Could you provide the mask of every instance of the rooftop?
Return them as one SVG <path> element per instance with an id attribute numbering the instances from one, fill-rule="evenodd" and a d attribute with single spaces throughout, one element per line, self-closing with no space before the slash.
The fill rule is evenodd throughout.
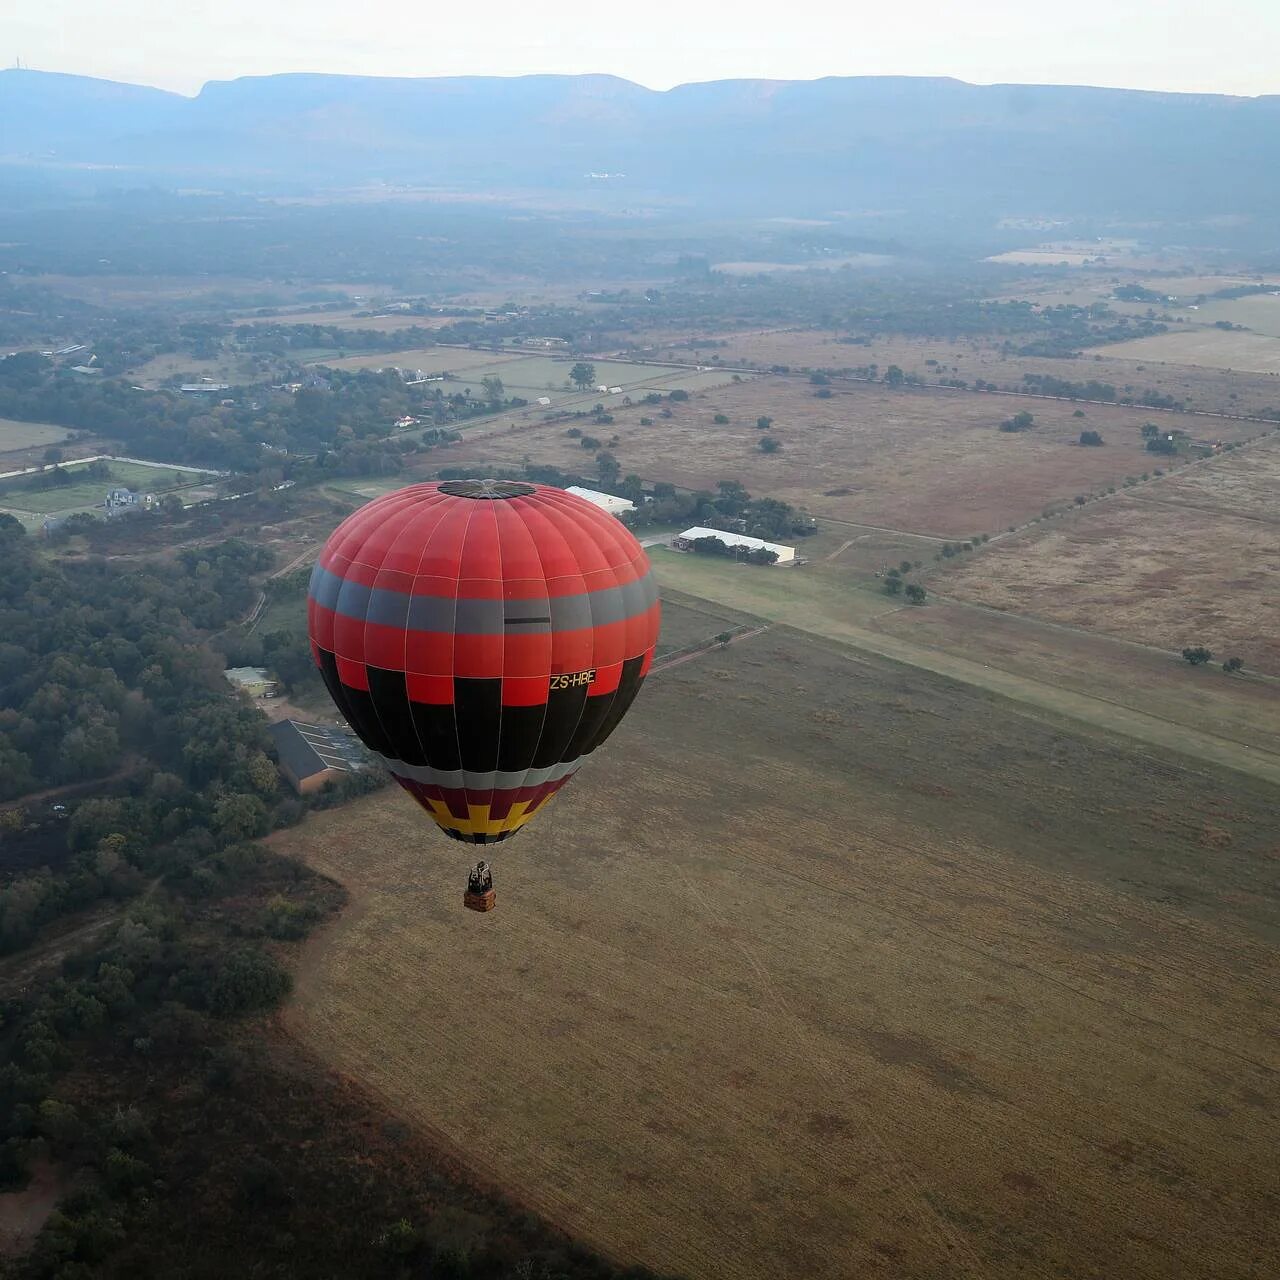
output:
<path id="1" fill-rule="evenodd" d="M 300 781 L 330 768 L 346 772 L 356 771 L 369 767 L 372 759 L 354 737 L 338 728 L 289 720 L 283 720 L 268 727 L 282 765 Z"/>

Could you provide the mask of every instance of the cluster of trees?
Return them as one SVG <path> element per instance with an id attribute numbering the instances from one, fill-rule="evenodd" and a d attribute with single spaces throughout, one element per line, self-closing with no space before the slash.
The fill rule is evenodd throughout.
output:
<path id="1" fill-rule="evenodd" d="M 732 545 L 715 536 L 705 536 L 690 541 L 690 548 L 696 553 L 731 558 L 746 563 L 758 565 L 773 565 L 779 557 L 777 553 L 765 547 L 749 548 L 739 545 Z"/>
<path id="2" fill-rule="evenodd" d="M 1150 388 L 1137 390 L 1127 387 L 1119 389 L 1113 384 L 1096 380 L 1074 381 L 1045 374 L 1023 374 L 1025 390 L 1037 394 L 1065 398 L 1130 404 L 1161 409 L 1176 409 L 1182 407 L 1183 402 L 1171 396 Z"/>
<path id="3" fill-rule="evenodd" d="M 266 833 L 275 824 L 297 820 L 303 808 L 280 791 L 261 715 L 234 695 L 221 675 L 223 661 L 202 643 L 206 634 L 245 614 L 256 596 L 251 577 L 269 567 L 272 553 L 239 541 L 184 552 L 171 564 L 121 566 L 99 559 L 55 563 L 37 554 L 18 522 L 0 515 L 0 636 L 0 800 L 12 800 L 42 788 L 124 773 L 123 794 L 79 802 L 67 822 L 68 865 L 9 880 L 0 891 L 0 950 L 23 946 L 44 922 L 105 894 L 130 894 L 154 867 L 158 848 L 181 837 L 216 846 Z"/>
<path id="4" fill-rule="evenodd" d="M 1034 424 L 1034 417 L 1031 413 L 1024 410 L 1001 422 L 1000 427 L 1001 432 L 1015 433 L 1029 430 Z"/>
<path id="5" fill-rule="evenodd" d="M 902 595 L 912 605 L 923 605 L 927 598 L 927 590 L 921 583 L 908 581 L 908 576 L 912 571 L 920 568 L 920 563 L 904 559 L 896 566 L 891 566 L 883 572 L 883 585 L 886 593 L 893 596 Z"/>
<path id="6" fill-rule="evenodd" d="M 1205 665 L 1211 661 L 1214 655 L 1210 649 L 1202 645 L 1191 647 L 1184 647 L 1181 652 L 1183 659 L 1193 666 Z M 1230 674 L 1239 673 L 1244 667 L 1244 660 L 1238 656 L 1229 656 L 1221 665 L 1224 672 Z"/>
<path id="7" fill-rule="evenodd" d="M 143 391 L 115 378 L 87 378 L 60 367 L 36 352 L 23 352 L 0 360 L 0 416 L 52 423 L 120 440 L 131 453 L 153 459 L 179 461 L 250 474 L 266 468 L 297 465 L 293 455 L 312 455 L 324 450 L 341 454 L 357 442 L 383 439 L 397 417 L 412 416 L 439 430 L 494 410 L 489 387 L 477 397 L 438 383 L 410 386 L 395 372 L 328 370 L 323 376 L 298 369 L 296 380 L 305 384 L 295 392 L 264 385 L 238 389 L 231 404 L 211 403 L 204 397 L 186 397 L 170 391 Z M 526 402 L 513 399 L 502 402 L 519 408 Z"/>

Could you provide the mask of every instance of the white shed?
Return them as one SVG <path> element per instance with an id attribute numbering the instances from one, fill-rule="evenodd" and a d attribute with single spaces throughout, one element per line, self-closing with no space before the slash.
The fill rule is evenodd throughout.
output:
<path id="1" fill-rule="evenodd" d="M 790 563 L 795 560 L 796 552 L 794 547 L 769 542 L 753 537 L 705 527 L 695 526 L 679 534 L 672 542 L 677 549 L 687 549 L 695 541 L 704 538 L 716 538 L 728 547 L 750 550 L 766 549 L 775 553 L 777 557 L 777 563 Z"/>
<path id="2" fill-rule="evenodd" d="M 624 498 L 614 495 L 577 486 L 569 486 L 566 491 L 599 507 L 610 514 L 617 516 L 635 510 L 635 504 Z"/>

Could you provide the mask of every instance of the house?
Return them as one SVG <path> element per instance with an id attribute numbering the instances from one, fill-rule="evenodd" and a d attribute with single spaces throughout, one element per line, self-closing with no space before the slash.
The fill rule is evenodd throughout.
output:
<path id="1" fill-rule="evenodd" d="M 552 404 L 550 397 L 542 396 L 537 398 L 536 402 L 539 406 L 548 407 Z"/>
<path id="2" fill-rule="evenodd" d="M 108 516 L 116 516 L 121 514 L 153 509 L 157 501 L 154 494 L 134 492 L 126 488 L 112 488 L 108 493 L 103 505 Z"/>
<path id="3" fill-rule="evenodd" d="M 352 735 L 337 728 L 284 719 L 269 726 L 281 773 L 299 795 L 311 794 L 347 774 L 372 767 L 374 761 Z"/>
<path id="4" fill-rule="evenodd" d="M 260 667 L 238 667 L 224 670 L 223 675 L 233 687 L 251 697 L 260 699 L 277 696 L 278 682 L 271 679 L 267 670 Z"/>
<path id="5" fill-rule="evenodd" d="M 763 549 L 775 553 L 779 564 L 795 562 L 796 548 L 769 542 L 753 537 L 699 526 L 695 526 L 676 536 L 672 542 L 672 547 L 677 550 L 686 551 L 691 549 L 694 542 L 704 538 L 715 538 L 731 549 L 740 549 L 744 552 Z"/>
<path id="6" fill-rule="evenodd" d="M 200 382 L 202 383 L 180 385 L 179 392 L 183 394 L 220 394 L 231 389 L 230 384 L 225 384 L 209 382 Z"/>
<path id="7" fill-rule="evenodd" d="M 595 505 L 616 517 L 626 512 L 636 511 L 635 504 L 627 499 L 614 495 L 578 486 L 569 486 L 565 491 Z"/>

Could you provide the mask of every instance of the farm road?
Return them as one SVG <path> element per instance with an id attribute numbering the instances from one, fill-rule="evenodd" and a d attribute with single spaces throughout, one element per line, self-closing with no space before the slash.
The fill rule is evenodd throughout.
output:
<path id="1" fill-rule="evenodd" d="M 1045 711 L 1126 736 L 1138 742 L 1173 751 L 1280 785 L 1280 755 L 1110 701 L 1010 672 L 875 630 L 872 617 L 857 620 L 835 617 L 821 607 L 805 608 L 807 602 L 799 592 L 778 592 L 774 580 L 778 572 L 751 575 L 730 571 L 717 576 L 700 575 L 697 582 L 688 581 L 679 562 L 665 556 L 654 563 L 660 582 L 696 596 L 974 686 Z M 799 587 L 801 579 L 788 574 L 788 581 Z"/>

